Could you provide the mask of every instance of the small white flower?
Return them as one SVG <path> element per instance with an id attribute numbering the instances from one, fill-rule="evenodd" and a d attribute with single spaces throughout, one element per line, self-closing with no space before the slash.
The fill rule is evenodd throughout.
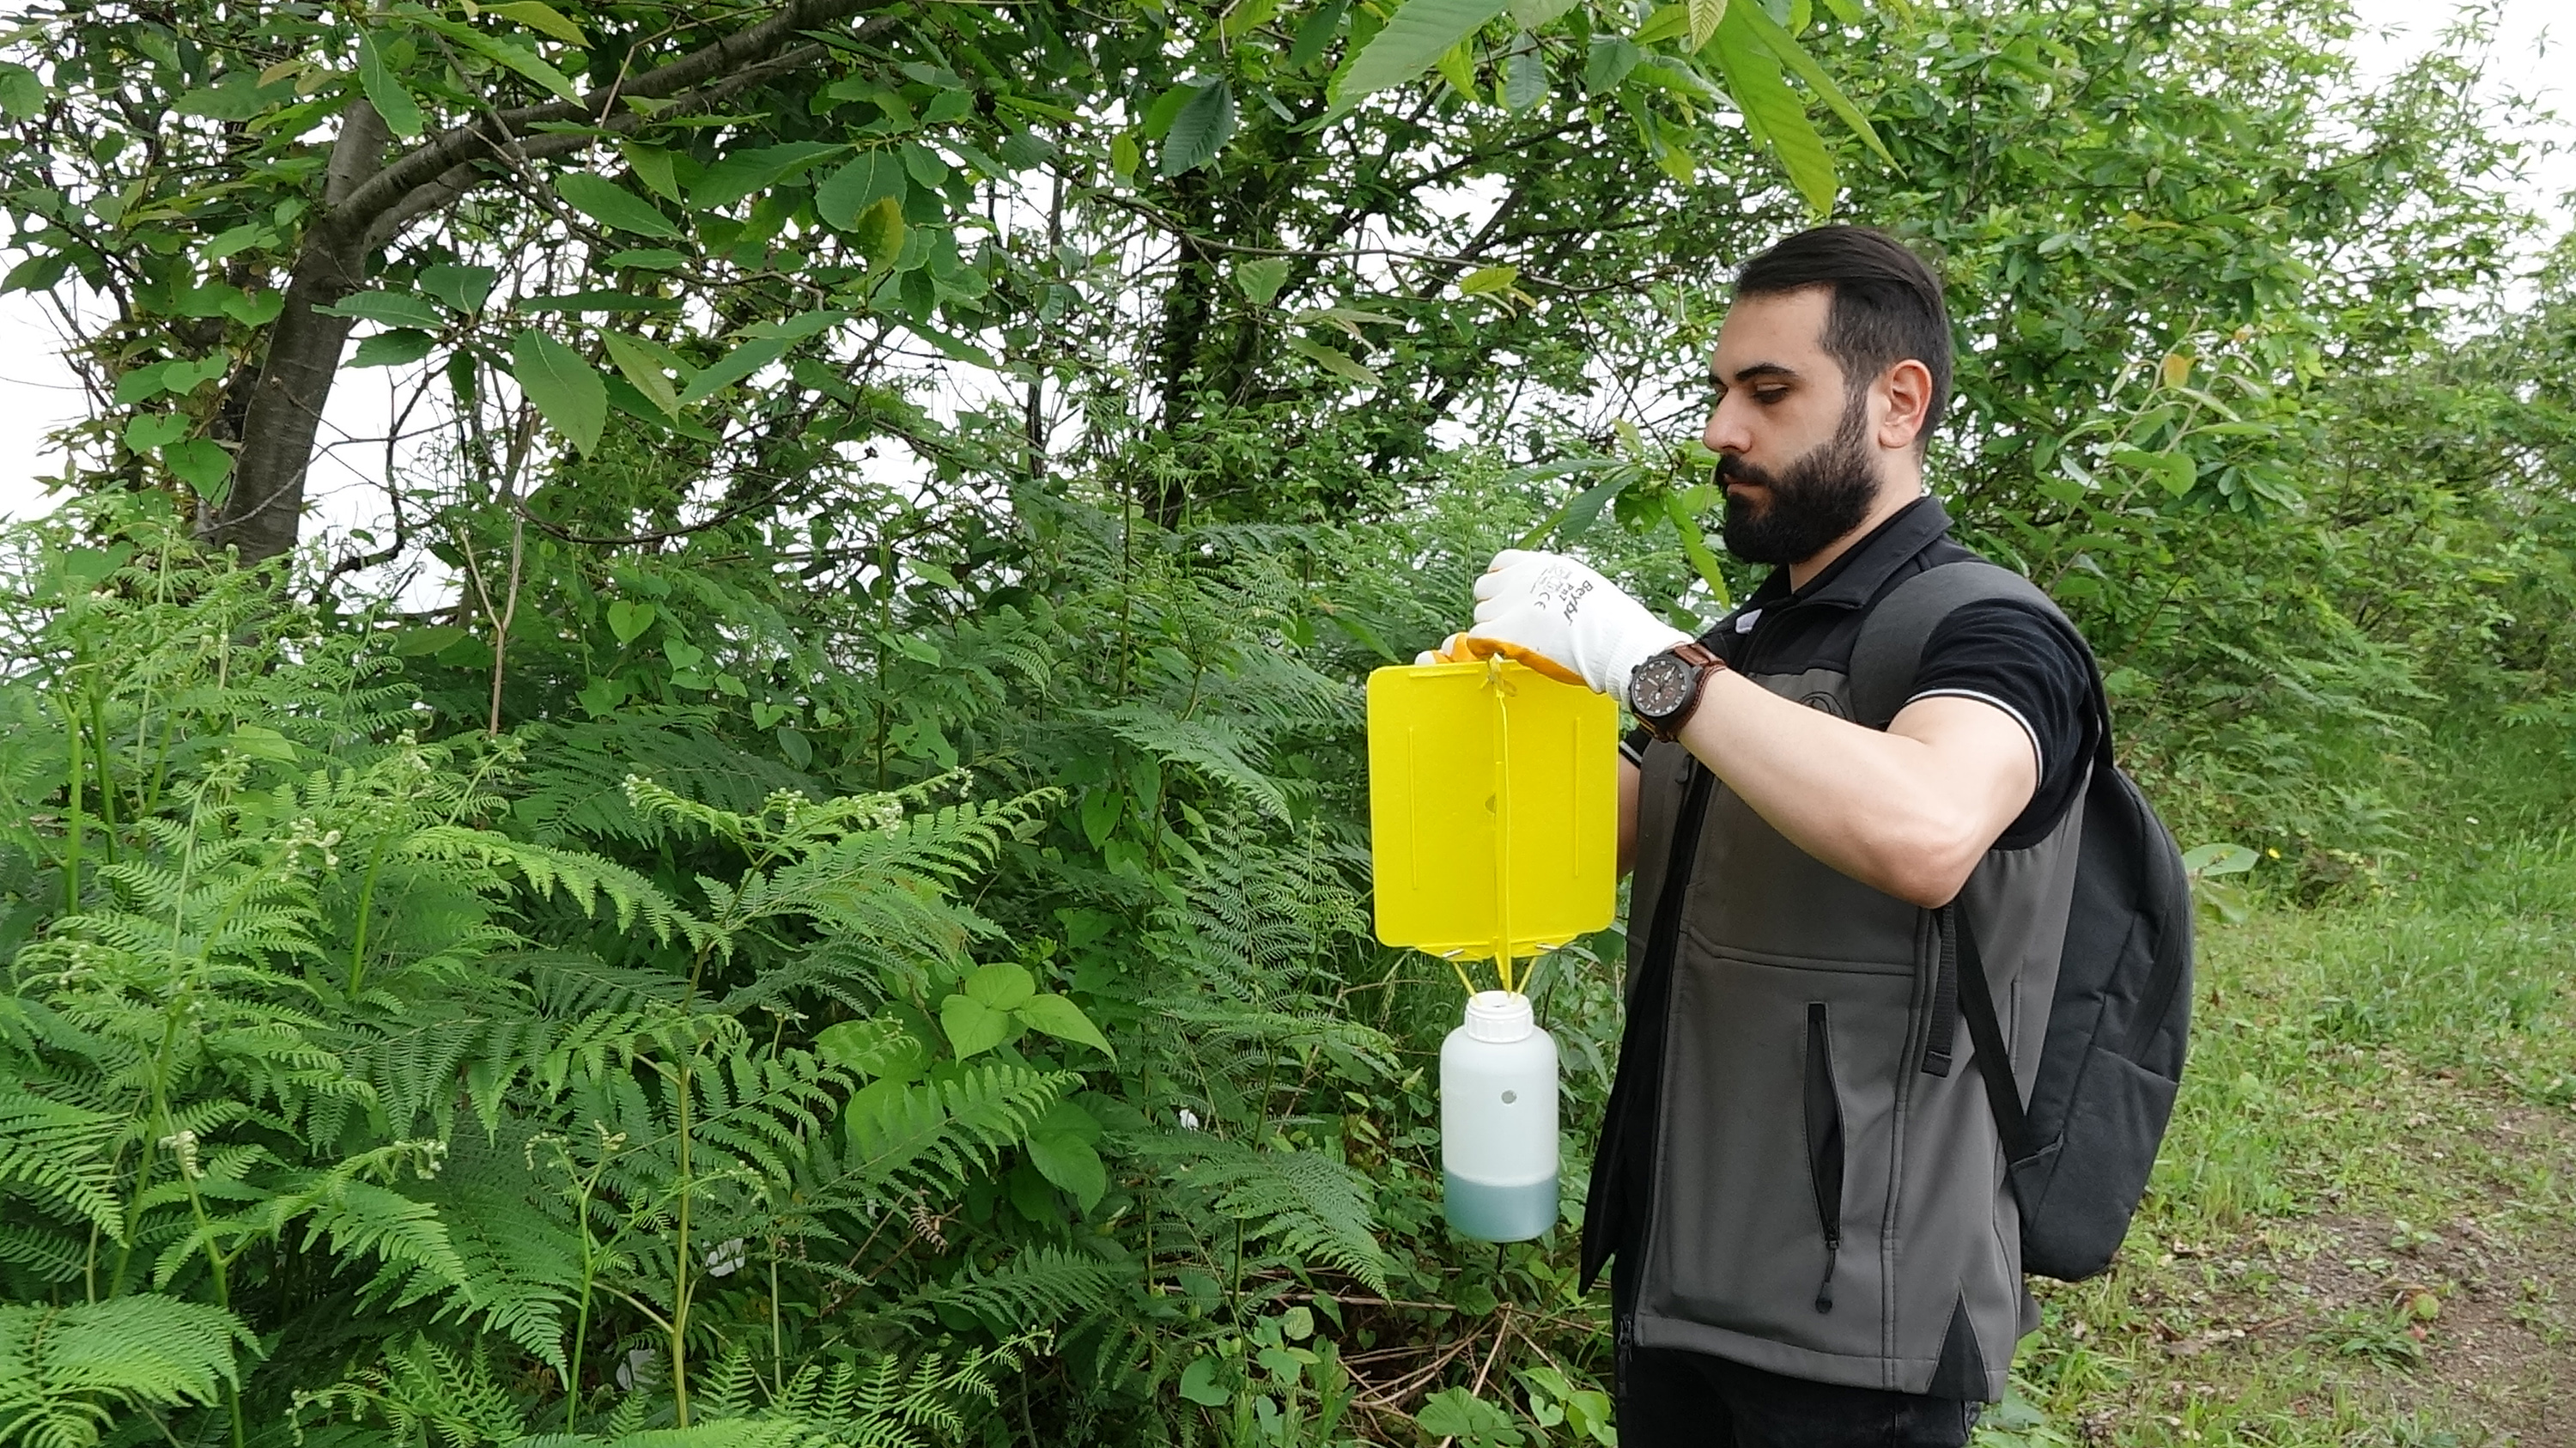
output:
<path id="1" fill-rule="evenodd" d="M 1191 1109 L 1184 1107 L 1179 1110 L 1178 1115 L 1179 1126 L 1186 1130 L 1201 1130 L 1201 1118 Z"/>
<path id="2" fill-rule="evenodd" d="M 718 1244 L 709 1250 L 705 1259 L 708 1275 L 715 1277 L 727 1277 L 747 1264 L 747 1248 L 745 1239 L 737 1237 Z"/>

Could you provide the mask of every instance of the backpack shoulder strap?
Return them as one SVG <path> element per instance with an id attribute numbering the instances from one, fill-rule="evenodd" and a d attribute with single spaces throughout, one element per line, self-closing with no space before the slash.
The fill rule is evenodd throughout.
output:
<path id="1" fill-rule="evenodd" d="M 2059 610 L 2039 587 L 2016 572 L 1982 560 L 1966 560 L 1932 567 L 1904 581 L 1872 607 L 1861 625 L 1850 663 L 1851 697 L 1856 721 L 1883 730 L 1909 697 L 1927 643 L 1940 624 L 1958 609 L 1972 603 L 2007 598 L 2031 601 L 2053 615 Z"/>

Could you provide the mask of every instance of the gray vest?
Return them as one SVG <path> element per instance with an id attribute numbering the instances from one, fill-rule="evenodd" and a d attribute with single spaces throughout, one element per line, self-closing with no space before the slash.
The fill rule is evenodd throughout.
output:
<path id="1" fill-rule="evenodd" d="M 2022 1284 L 2018 1220 L 1993 1122 L 1964 1031 L 1954 1036 L 1946 1075 L 1925 1070 L 1941 952 L 1935 914 L 1858 883 L 1804 853 L 1718 780 L 1702 820 L 1674 954 L 1642 1257 L 1632 1264 L 1634 1342 L 1706 1353 L 1805 1380 L 2000 1400 L 2013 1345 L 2037 1318 Z M 2028 848 L 1989 851 L 1954 904 L 1974 931 L 2025 1094 L 2037 1064 L 2068 917 L 2082 816 L 2082 791 L 2053 831 Z M 1654 744 L 1642 763 L 1632 929 L 1656 918 L 1693 759 L 1678 745 Z M 1851 718 L 1848 675 L 1813 667 L 1797 674 L 1747 674 L 1772 692 Z"/>

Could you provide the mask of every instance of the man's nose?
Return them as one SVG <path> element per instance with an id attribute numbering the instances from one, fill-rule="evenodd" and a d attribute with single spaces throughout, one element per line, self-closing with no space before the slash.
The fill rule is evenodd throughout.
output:
<path id="1" fill-rule="evenodd" d="M 1710 451 L 1720 453 L 1741 453 L 1749 450 L 1752 440 L 1743 424 L 1741 410 L 1730 408 L 1727 400 L 1721 400 L 1713 407 L 1703 431 L 1702 443 Z"/>

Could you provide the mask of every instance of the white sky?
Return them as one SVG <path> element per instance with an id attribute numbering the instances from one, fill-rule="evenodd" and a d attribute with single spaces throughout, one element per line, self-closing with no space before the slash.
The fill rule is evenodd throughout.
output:
<path id="1" fill-rule="evenodd" d="M 44 443 L 45 433 L 83 416 L 88 403 L 59 355 L 59 341 L 47 313 L 24 293 L 0 297 L 0 517 L 30 517 L 52 506 L 40 478 L 61 472 L 62 457 Z M 383 502 L 373 485 L 383 466 L 390 370 L 343 373 L 333 393 L 308 491 L 322 527 L 334 533 L 375 521 Z M 2491 84 L 2497 94 L 2520 92 L 2542 112 L 2576 112 L 2558 60 L 2561 45 L 2576 38 L 2576 9 L 2563 0 L 2492 0 L 2500 15 Z M 2442 0 L 2353 0 L 2367 33 L 2355 47 L 2366 82 L 2389 73 L 2430 46 L 2456 10 Z M 2570 192 L 2576 192 L 2576 147 L 2541 157 L 2529 176 L 2532 204 L 2552 221 L 2552 234 L 2566 229 Z M 2546 123 L 2535 117 L 2528 122 L 2535 137 L 2555 138 L 2563 148 L 2576 136 L 2564 122 Z"/>

